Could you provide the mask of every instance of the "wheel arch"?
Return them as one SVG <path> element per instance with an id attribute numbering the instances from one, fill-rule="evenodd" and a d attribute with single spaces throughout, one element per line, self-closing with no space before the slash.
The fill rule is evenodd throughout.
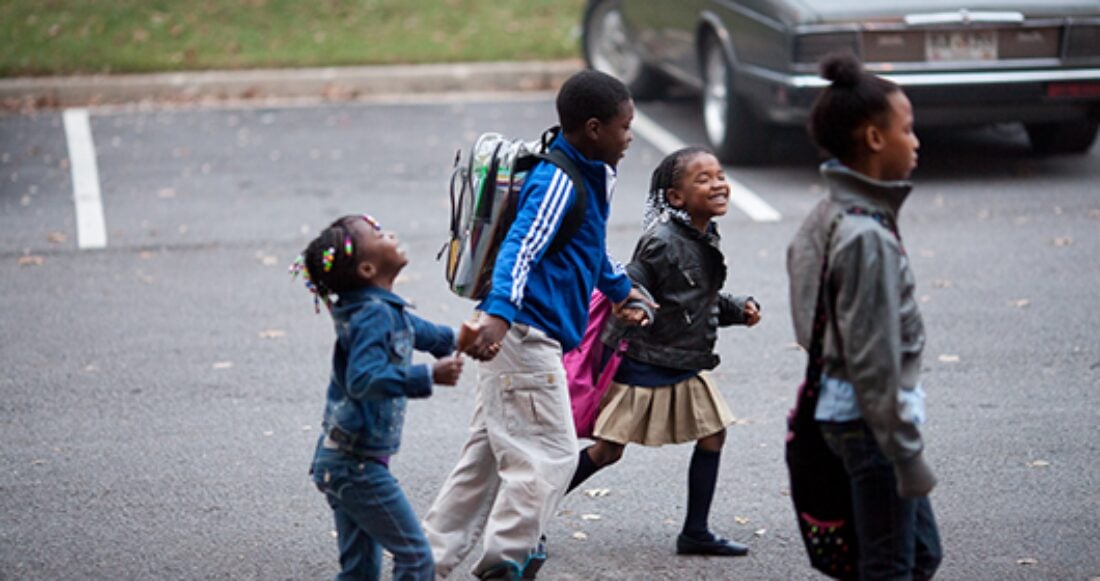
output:
<path id="1" fill-rule="evenodd" d="M 699 67 L 699 79 L 705 79 L 705 52 L 709 38 L 713 37 L 718 41 L 731 67 L 736 69 L 739 63 L 735 46 L 731 35 L 719 16 L 711 10 L 704 10 L 700 15 L 699 22 L 696 28 L 695 42 L 696 60 Z"/>

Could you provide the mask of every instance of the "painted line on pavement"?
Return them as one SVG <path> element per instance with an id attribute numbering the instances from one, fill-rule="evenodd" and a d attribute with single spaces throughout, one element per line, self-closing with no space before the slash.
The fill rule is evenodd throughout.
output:
<path id="1" fill-rule="evenodd" d="M 730 201 L 746 214 L 753 220 L 759 222 L 772 222 L 781 220 L 781 214 L 745 185 L 730 176 L 727 170 L 727 178 L 730 188 Z M 659 125 L 647 116 L 636 110 L 632 129 L 666 155 L 687 146 L 682 140 Z"/>
<path id="2" fill-rule="evenodd" d="M 63 112 L 63 119 L 68 149 L 73 186 L 76 217 L 78 248 L 83 249 L 105 248 L 107 244 L 105 223 L 95 149 L 87 109 L 68 109 Z"/>

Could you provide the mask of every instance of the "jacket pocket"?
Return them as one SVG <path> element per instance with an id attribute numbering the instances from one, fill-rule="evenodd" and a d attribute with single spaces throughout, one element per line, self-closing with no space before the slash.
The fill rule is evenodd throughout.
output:
<path id="1" fill-rule="evenodd" d="M 561 433 L 572 429 L 572 423 L 570 418 L 565 417 L 565 410 L 569 408 L 564 401 L 566 394 L 564 379 L 559 372 L 549 371 L 502 374 L 500 378 L 500 391 L 505 431 L 512 435 L 540 435 Z"/>

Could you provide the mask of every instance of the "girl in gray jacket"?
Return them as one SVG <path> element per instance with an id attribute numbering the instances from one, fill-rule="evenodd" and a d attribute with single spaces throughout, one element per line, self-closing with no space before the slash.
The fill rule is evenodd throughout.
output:
<path id="1" fill-rule="evenodd" d="M 908 99 L 897 84 L 865 72 L 853 55 L 829 57 L 822 65 L 823 76 L 833 83 L 821 93 L 811 113 L 810 132 L 815 142 L 834 158 L 820 167 L 829 192 L 805 220 L 788 249 L 791 308 L 798 343 L 807 350 L 810 346 L 825 248 L 829 249 L 824 306 L 825 314 L 821 385 L 814 416 L 830 449 L 840 458 L 849 477 L 860 554 L 859 579 L 930 579 L 942 558 L 939 537 L 928 496 L 936 480 L 922 456 L 923 442 L 919 426 L 924 419 L 924 395 L 919 379 L 925 329 L 914 294 L 915 282 L 897 226 L 897 215 L 912 186 L 907 180 L 917 161 L 919 142 L 913 131 L 913 112 Z"/>

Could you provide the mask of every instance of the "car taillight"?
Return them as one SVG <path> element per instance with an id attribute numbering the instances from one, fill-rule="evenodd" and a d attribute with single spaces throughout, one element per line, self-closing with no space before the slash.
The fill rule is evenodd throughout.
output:
<path id="1" fill-rule="evenodd" d="M 1088 24 L 1072 24 L 1067 27 L 1068 38 L 1065 47 L 1065 59 L 1083 59 L 1100 57 L 1100 23 L 1090 23 Z"/>
<path id="2" fill-rule="evenodd" d="M 828 54 L 836 52 L 849 52 L 857 56 L 861 56 L 858 35 L 854 32 L 830 32 L 826 33 L 803 33 L 794 38 L 793 57 L 794 63 L 805 64 L 815 64 Z"/>

